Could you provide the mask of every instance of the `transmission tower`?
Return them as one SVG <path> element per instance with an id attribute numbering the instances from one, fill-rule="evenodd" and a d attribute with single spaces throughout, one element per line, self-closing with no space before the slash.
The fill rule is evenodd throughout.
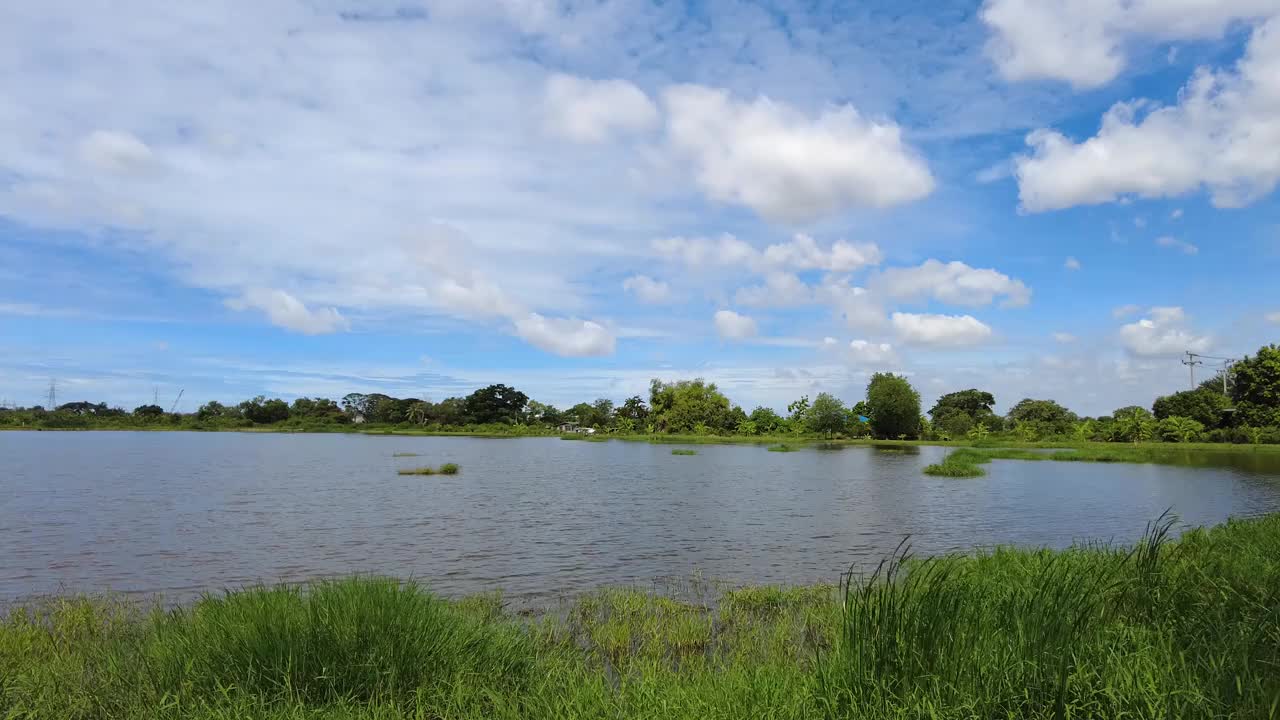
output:
<path id="1" fill-rule="evenodd" d="M 51 412 L 55 410 L 57 406 L 56 402 L 57 390 L 55 378 L 51 378 L 48 393 L 48 403 L 47 410 Z"/>

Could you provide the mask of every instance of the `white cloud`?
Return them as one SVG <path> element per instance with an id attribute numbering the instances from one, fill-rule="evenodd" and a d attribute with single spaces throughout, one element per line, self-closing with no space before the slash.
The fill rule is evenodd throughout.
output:
<path id="1" fill-rule="evenodd" d="M 578 142 L 597 143 L 605 141 L 615 134 L 640 132 L 654 126 L 658 120 L 658 111 L 648 96 L 631 83 L 621 79 L 595 80 L 556 73 L 547 80 L 544 104 L 547 128 L 554 133 Z"/>
<path id="2" fill-rule="evenodd" d="M 224 304 L 237 311 L 256 309 L 265 313 L 272 324 L 285 329 L 308 335 L 326 334 L 349 329 L 349 322 L 333 307 L 312 310 L 294 296 L 282 290 L 255 288 L 247 291 L 239 297 L 226 300 Z"/>
<path id="3" fill-rule="evenodd" d="M 1143 309 L 1140 305 L 1132 304 L 1126 304 L 1113 308 L 1111 312 L 1112 317 L 1118 319 L 1130 316 L 1137 313 Z"/>
<path id="4" fill-rule="evenodd" d="M 751 307 L 786 307 L 807 304 L 814 300 L 814 291 L 792 272 L 771 272 L 765 275 L 765 284 L 740 288 L 735 295 L 735 303 Z"/>
<path id="5" fill-rule="evenodd" d="M 670 87 L 663 95 L 668 114 L 668 136 L 673 147 L 694 161 L 697 182 L 712 199 L 750 207 L 770 219 L 804 223 L 854 207 L 888 207 L 920 199 L 932 191 L 935 183 L 927 165 L 915 150 L 902 141 L 900 128 L 891 122 L 870 121 L 849 105 L 831 108 L 812 118 L 785 104 L 761 97 L 751 102 L 736 101 L 725 91 L 694 85 Z"/>
<path id="6" fill-rule="evenodd" d="M 95 169 L 121 175 L 140 175 L 154 168 L 156 161 L 155 155 L 147 145 L 131 133 L 101 130 L 94 130 L 80 142 L 79 152 L 82 162 Z"/>
<path id="7" fill-rule="evenodd" d="M 1197 255 L 1200 249 L 1192 243 L 1169 236 L 1161 236 L 1155 240 L 1155 244 L 1161 247 L 1176 249 L 1187 255 Z"/>
<path id="8" fill-rule="evenodd" d="M 963 306 L 978 306 L 989 305 L 999 296 L 1005 296 L 1003 305 L 1007 307 L 1024 306 L 1030 302 L 1031 291 L 1022 281 L 1013 279 L 992 269 L 975 269 L 960 261 L 945 263 L 931 258 L 917 267 L 886 269 L 872 282 L 873 287 L 898 300 L 933 298 L 945 303 Z"/>
<path id="9" fill-rule="evenodd" d="M 879 263 L 882 258 L 881 250 L 873 243 L 855 243 L 839 240 L 824 248 L 808 235 L 797 234 L 788 242 L 769 245 L 761 251 L 732 235 L 724 234 L 716 238 L 694 237 L 673 237 L 654 240 L 652 246 L 660 256 L 694 267 L 719 266 L 729 267 L 740 266 L 756 272 L 766 273 L 784 270 L 824 270 L 834 272 L 848 272 Z"/>
<path id="10" fill-rule="evenodd" d="M 1002 161 L 985 168 L 975 174 L 974 179 L 979 183 L 984 184 L 988 184 L 1002 180 L 1011 176 L 1013 172 L 1013 167 L 1011 162 L 1007 161 Z"/>
<path id="11" fill-rule="evenodd" d="M 595 322 L 570 318 L 548 318 L 536 313 L 530 313 L 525 317 L 515 320 L 516 334 L 536 347 L 561 356 L 574 357 L 612 356 L 615 350 L 615 339 L 607 329 Z"/>
<path id="12" fill-rule="evenodd" d="M 813 238 L 804 234 L 796 234 L 790 242 L 770 245 L 765 250 L 759 262 L 766 267 L 782 267 L 800 270 L 819 269 L 835 272 L 850 272 L 866 266 L 879 264 L 882 259 L 882 254 L 878 246 L 873 243 L 856 244 L 841 240 L 834 242 L 829 249 L 822 249 Z"/>
<path id="13" fill-rule="evenodd" d="M 1113 80 L 1126 65 L 1124 43 L 1131 36 L 1165 40 L 1219 37 L 1233 21 L 1264 18 L 1278 13 L 1274 0 L 1217 0 L 1213 2 L 1154 0 L 986 0 L 980 17 L 995 32 L 986 49 L 1003 75 L 1010 80 L 1052 79 L 1067 81 L 1078 88 L 1093 88 Z"/>
<path id="14" fill-rule="evenodd" d="M 1081 269 L 1081 263 L 1074 257 L 1067 257 L 1064 263 L 1064 268 L 1068 270 L 1076 271 Z"/>
<path id="15" fill-rule="evenodd" d="M 1280 17 L 1255 29 L 1243 59 L 1230 71 L 1199 70 L 1182 90 L 1177 105 L 1160 107 L 1146 101 L 1116 103 L 1104 116 L 1097 135 L 1078 144 L 1055 130 L 1039 129 L 1026 136 L 1033 153 L 1016 159 L 1021 204 L 1026 210 L 1034 212 L 1121 200 L 1132 195 L 1147 198 L 1180 196 L 1206 187 L 1216 207 L 1244 206 L 1273 191 L 1280 177 L 1280 123 L 1276 120 L 1280 99 Z"/>
<path id="16" fill-rule="evenodd" d="M 1183 215 L 1183 209 L 1179 208 L 1173 210 L 1170 214 L 1170 220 L 1176 220 L 1180 219 Z"/>
<path id="17" fill-rule="evenodd" d="M 624 290 L 631 292 L 640 300 L 645 303 L 656 304 L 667 302 L 672 298 L 668 283 L 654 279 L 645 275 L 634 275 L 625 279 L 623 283 Z"/>
<path id="18" fill-rule="evenodd" d="M 1052 338 L 1057 342 L 1061 344 L 1067 344 L 1075 342 L 1077 339 L 1074 335 L 1064 332 L 1052 332 Z"/>
<path id="19" fill-rule="evenodd" d="M 856 339 L 850 342 L 848 354 L 851 361 L 857 364 L 870 365 L 875 366 L 893 364 L 897 363 L 897 357 L 891 344 L 885 343 L 875 343 L 860 339 Z"/>
<path id="20" fill-rule="evenodd" d="M 891 315 L 892 325 L 901 341 L 913 344 L 944 346 L 962 346 L 978 344 L 987 340 L 994 334 L 991 328 L 970 315 L 955 316 L 934 314 L 916 314 L 896 312 Z"/>
<path id="21" fill-rule="evenodd" d="M 720 310 L 715 313 L 714 320 L 717 331 L 721 338 L 735 340 L 741 340 L 753 337 L 757 334 L 758 328 L 756 320 L 729 310 Z"/>
<path id="22" fill-rule="evenodd" d="M 843 321 L 849 328 L 863 330 L 877 330 L 886 324 L 886 312 L 881 302 L 865 288 L 851 285 L 844 279 L 829 276 L 815 291 L 816 298 L 831 305 L 839 319 Z"/>
<path id="23" fill-rule="evenodd" d="M 1275 324 L 1280 324 L 1280 311 L 1275 311 L 1277 312 L 1272 312 L 1265 315 L 1265 319 L 1269 322 Z"/>
<path id="24" fill-rule="evenodd" d="M 1155 307 L 1150 309 L 1147 317 L 1121 327 L 1119 333 L 1121 343 L 1131 354 L 1146 357 L 1182 355 L 1185 351 L 1202 352 L 1208 350 L 1212 341 L 1210 337 L 1196 334 L 1186 327 L 1186 318 L 1182 307 Z"/>

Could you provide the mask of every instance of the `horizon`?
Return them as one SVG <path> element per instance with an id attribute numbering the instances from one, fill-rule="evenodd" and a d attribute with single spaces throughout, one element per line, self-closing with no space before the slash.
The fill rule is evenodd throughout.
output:
<path id="1" fill-rule="evenodd" d="M 1280 10 L 1241 0 L 1188 9 L 1141 2 L 1112 8 L 1018 0 L 952 2 L 908 12 L 891 5 L 576 0 L 289 2 L 224 10 L 146 1 L 118 7 L 49 3 L 0 10 L 0 89 L 15 102 L 0 111 L 0 403 L 43 406 L 53 379 L 60 398 L 131 408 L 183 394 L 179 411 L 255 397 L 340 397 L 352 391 L 439 400 L 500 382 L 562 409 L 579 402 L 648 395 L 648 381 L 705 378 L 746 410 L 828 392 L 852 405 L 876 371 L 906 375 L 929 408 L 940 395 L 974 387 L 994 394 L 1000 414 L 1023 398 L 1052 399 L 1082 416 L 1098 416 L 1189 388 L 1185 352 L 1238 359 L 1280 339 L 1280 205 L 1274 189 L 1280 178 Z M 1209 363 L 1195 369 L 1196 385 L 1216 372 Z"/>

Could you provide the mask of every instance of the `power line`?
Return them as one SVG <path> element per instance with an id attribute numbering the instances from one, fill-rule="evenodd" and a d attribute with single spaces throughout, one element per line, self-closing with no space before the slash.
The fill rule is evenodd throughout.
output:
<path id="1" fill-rule="evenodd" d="M 1202 365 L 1203 361 L 1197 359 L 1198 356 L 1190 351 L 1186 351 L 1186 357 L 1182 360 L 1182 364 L 1189 366 L 1190 382 L 1190 389 L 1193 390 L 1196 388 L 1194 371 L 1196 365 Z"/>

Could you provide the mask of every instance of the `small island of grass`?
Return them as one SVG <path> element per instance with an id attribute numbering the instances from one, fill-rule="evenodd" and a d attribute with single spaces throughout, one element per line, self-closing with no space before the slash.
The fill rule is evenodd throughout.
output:
<path id="1" fill-rule="evenodd" d="M 671 455 L 682 456 L 692 456 L 697 455 L 697 451 L 690 449 L 671 449 Z"/>
<path id="2" fill-rule="evenodd" d="M 446 463 L 436 468 L 427 466 L 416 468 L 403 468 L 397 471 L 399 475 L 420 475 L 424 476 L 435 475 L 454 475 L 458 474 L 460 470 L 460 466 L 454 463 Z"/>

